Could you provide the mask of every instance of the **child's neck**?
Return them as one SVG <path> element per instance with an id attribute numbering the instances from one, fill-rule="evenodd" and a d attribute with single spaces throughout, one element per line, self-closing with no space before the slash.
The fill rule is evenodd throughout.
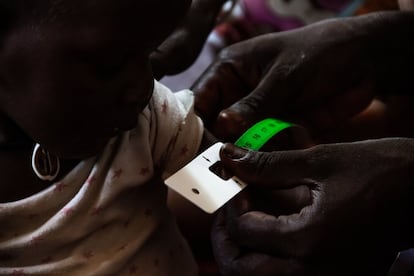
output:
<path id="1" fill-rule="evenodd" d="M 26 135 L 23 132 L 18 126 L 7 117 L 0 113 L 0 150 L 5 149 L 12 149 L 19 148 L 21 149 L 32 148 L 35 143 Z"/>

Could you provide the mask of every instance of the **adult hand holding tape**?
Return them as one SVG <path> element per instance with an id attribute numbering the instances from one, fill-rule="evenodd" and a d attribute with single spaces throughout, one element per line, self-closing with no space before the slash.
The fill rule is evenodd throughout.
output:
<path id="1" fill-rule="evenodd" d="M 222 168 L 220 158 L 220 149 L 224 143 L 218 142 L 199 155 L 187 165 L 171 176 L 165 181 L 166 185 L 189 200 L 207 213 L 213 213 L 246 187 L 247 185 L 240 180 L 235 176 L 230 175 Z M 295 134 L 302 134 L 300 141 L 303 142 L 308 140 L 303 140 L 307 135 L 303 128 L 293 124 L 279 120 L 270 118 L 259 122 L 255 124 L 242 135 L 235 143 L 235 145 L 252 150 L 259 150 L 270 141 L 277 142 L 277 136 L 281 134 L 285 133 L 285 137 L 292 139 L 290 142 L 294 142 L 293 146 L 298 147 L 298 140 L 294 141 Z"/>

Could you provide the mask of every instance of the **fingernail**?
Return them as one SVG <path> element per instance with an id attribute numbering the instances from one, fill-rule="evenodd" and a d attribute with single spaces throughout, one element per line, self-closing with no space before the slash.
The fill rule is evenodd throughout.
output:
<path id="1" fill-rule="evenodd" d="M 243 158 L 247 153 L 248 151 L 242 148 L 237 147 L 232 144 L 228 143 L 226 145 L 225 143 L 221 149 L 222 154 L 227 158 L 235 160 Z"/>

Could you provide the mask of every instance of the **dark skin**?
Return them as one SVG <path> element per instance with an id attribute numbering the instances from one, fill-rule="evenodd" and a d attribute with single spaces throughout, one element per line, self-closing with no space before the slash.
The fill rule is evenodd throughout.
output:
<path id="1" fill-rule="evenodd" d="M 155 78 L 160 79 L 166 75 L 174 75 L 180 73 L 190 66 L 195 61 L 202 49 L 206 40 L 212 29 L 216 24 L 219 18 L 219 14 L 223 5 L 228 0 L 194 0 L 185 18 L 168 38 L 159 46 L 155 52 L 151 54 L 151 62 L 153 67 Z"/>
<path id="2" fill-rule="evenodd" d="M 304 150 L 265 152 L 248 152 L 230 145 L 224 146 L 221 156 L 225 168 L 249 184 L 246 192 L 227 206 L 219 216 L 212 237 L 217 261 L 224 275 L 385 275 L 399 250 L 413 247 L 412 233 L 414 229 L 412 200 L 413 196 L 413 140 L 409 138 L 386 138 L 352 143 L 323 144 Z M 351 141 L 360 137 L 371 138 L 398 136 L 412 137 L 413 128 L 407 123 L 413 102 L 409 65 L 413 63 L 413 39 L 414 13 L 390 13 L 372 14 L 368 16 L 326 21 L 290 32 L 267 35 L 232 46 L 224 51 L 195 87 L 198 94 L 197 108 L 218 136 L 234 139 L 255 121 L 267 117 L 277 117 L 300 123 L 308 127 L 315 141 Z M 345 138 L 334 134 L 357 130 L 362 131 Z"/>
<path id="3" fill-rule="evenodd" d="M 65 13 L 59 14 L 49 22 L 38 21 L 29 17 L 30 13 L 20 9 L 9 16 L 15 16 L 1 37 L 2 48 L 0 54 L 0 136 L 1 140 L 0 163 L 5 170 L 1 171 L 0 202 L 7 202 L 23 198 L 40 191 L 51 183 L 38 180 L 31 171 L 30 158 L 34 143 L 39 143 L 53 154 L 62 158 L 62 176 L 81 160 L 99 154 L 110 138 L 135 126 L 138 114 L 147 104 L 152 94 L 153 78 L 149 57 L 151 53 L 173 30 L 185 13 L 190 3 L 186 0 L 170 2 L 154 1 L 106 1 L 99 1 L 99 5 L 93 1 L 68 1 Z M 155 17 L 165 19 L 153 21 Z M 47 3 L 38 0 L 39 5 Z M 150 21 L 153 28 L 147 28 Z"/>
<path id="4" fill-rule="evenodd" d="M 385 275 L 395 258 L 398 251 L 410 248 L 414 245 L 412 234 L 414 223 L 412 200 L 414 189 L 413 157 L 414 139 L 398 138 L 389 138 L 352 143 L 319 145 L 306 150 L 271 152 L 249 152 L 236 148 L 229 144 L 223 149 L 221 156 L 225 167 L 230 171 L 249 184 L 250 193 L 240 197 L 233 201 L 219 217 L 213 231 L 213 242 L 217 259 L 225 275 L 249 275 L 257 273 L 261 275 L 307 275 Z M 353 160 L 351 165 L 348 160 Z"/>
<path id="5" fill-rule="evenodd" d="M 55 18 L 51 24 L 39 25 L 36 33 L 26 32 L 25 28 L 12 25 L 7 35 L 1 36 L 2 44 L 9 45 L 10 51 L 0 53 L 0 77 L 13 85 L 0 86 L 0 165 L 8 170 L 1 170 L 0 202 L 8 202 L 21 199 L 37 193 L 51 185 L 49 181 L 40 181 L 33 173 L 29 162 L 36 141 L 61 158 L 61 171 L 57 181 L 81 161 L 99 153 L 110 138 L 135 126 L 136 115 L 145 107 L 152 94 L 153 78 L 178 72 L 195 60 L 210 30 L 216 22 L 217 14 L 225 1 L 197 0 L 193 2 L 189 11 L 190 0 L 164 1 L 97 1 L 93 7 L 93 1 L 71 1 L 66 3 L 78 13 Z M 197 239 L 195 247 L 208 247 L 208 233 L 211 219 L 192 205 L 170 193 L 169 206 L 184 226 L 181 230 L 191 239 Z M 201 150 L 217 140 L 206 132 L 202 143 Z M 17 22 L 23 26 L 29 18 L 20 18 Z M 194 216 L 201 218 L 202 223 L 194 224 Z M 32 2 L 44 4 L 49 1 Z M 199 254 L 207 255 L 205 249 Z M 193 235 L 195 226 L 197 235 Z"/>
<path id="6" fill-rule="evenodd" d="M 405 69 L 414 58 L 412 53 L 407 51 L 413 43 L 411 30 L 404 27 L 413 22 L 411 13 L 394 12 L 373 14 L 368 16 L 341 20 L 330 20 L 292 31 L 265 35 L 236 44 L 223 50 L 217 59 L 193 87 L 197 95 L 196 107 L 207 125 L 217 137 L 230 141 L 239 137 L 252 123 L 269 116 L 273 116 L 302 124 L 308 128 L 314 136 L 329 132 L 365 110 L 379 93 L 388 96 L 409 91 L 412 86 L 409 74 Z"/>

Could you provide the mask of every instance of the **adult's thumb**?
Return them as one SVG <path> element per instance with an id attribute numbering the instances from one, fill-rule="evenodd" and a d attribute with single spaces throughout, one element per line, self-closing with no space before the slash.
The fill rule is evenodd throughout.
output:
<path id="1" fill-rule="evenodd" d="M 292 188 L 305 183 L 302 182 L 307 176 L 308 169 L 306 156 L 307 150 L 276 151 L 270 152 L 264 152 L 247 150 L 226 142 L 221 149 L 220 156 L 222 162 L 223 168 L 233 175 L 245 182 L 262 188 L 275 189 Z"/>

